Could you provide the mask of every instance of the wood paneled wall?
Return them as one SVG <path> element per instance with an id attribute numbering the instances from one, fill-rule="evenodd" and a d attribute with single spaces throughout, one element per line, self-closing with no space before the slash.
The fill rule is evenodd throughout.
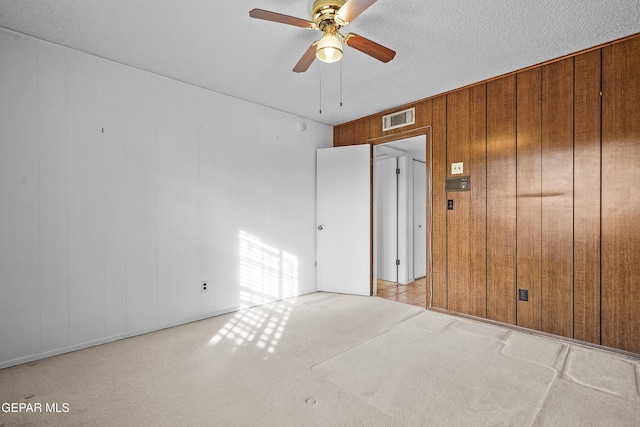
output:
<path id="1" fill-rule="evenodd" d="M 432 126 L 433 234 L 432 306 L 633 352 L 640 354 L 640 198 L 640 134 L 640 34 L 607 45 L 401 107 L 334 127 L 334 145 L 377 144 L 405 135 L 411 136 L 426 126 Z M 381 116 L 415 106 L 417 124 L 383 133 L 381 129 Z M 471 175 L 471 192 L 445 192 L 444 185 L 453 162 L 464 162 L 464 175 Z M 529 301 L 518 300 L 518 288 L 528 289 Z M 454 210 L 447 210 L 447 200 L 454 200 Z"/>
<path id="2" fill-rule="evenodd" d="M 514 324 L 516 319 L 516 192 L 517 187 L 516 174 L 516 76 L 510 76 L 487 83 L 487 139 L 486 143 L 487 157 L 487 218 L 487 318 L 494 320 Z"/>
<path id="3" fill-rule="evenodd" d="M 568 58 L 542 67 L 542 101 L 541 126 L 542 154 L 541 158 L 542 180 L 541 207 L 542 241 L 542 280 L 541 284 L 542 314 L 542 331 L 572 338 L 573 326 L 573 306 L 572 302 L 573 276 L 573 58 Z"/>
<path id="4" fill-rule="evenodd" d="M 602 255 L 601 259 L 602 331 L 602 344 L 613 347 L 623 348 L 640 353 L 640 249 L 640 187 L 634 184 L 640 180 L 640 37 L 602 49 L 602 156 L 601 243 Z"/>
<path id="5" fill-rule="evenodd" d="M 517 147 L 517 191 L 518 195 L 516 216 L 517 230 L 517 283 L 519 287 L 529 290 L 529 302 L 517 301 L 518 326 L 539 330 L 542 329 L 542 207 L 542 140 L 541 136 L 542 92 L 542 71 L 540 67 L 522 72 L 517 75 Z"/>

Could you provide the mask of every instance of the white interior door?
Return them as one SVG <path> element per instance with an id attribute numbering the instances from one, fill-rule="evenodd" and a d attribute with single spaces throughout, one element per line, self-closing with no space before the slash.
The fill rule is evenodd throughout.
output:
<path id="1" fill-rule="evenodd" d="M 317 286 L 319 291 L 371 296 L 371 153 L 369 145 L 354 145 L 341 147 L 318 149 L 317 154 Z"/>
<path id="2" fill-rule="evenodd" d="M 376 222 L 377 252 L 377 278 L 385 281 L 398 282 L 398 267 L 396 261 L 398 257 L 398 180 L 396 172 L 398 161 L 396 157 L 392 157 L 376 161 L 375 170 L 376 178 L 374 184 L 376 199 L 376 210 L 377 218 Z"/>
<path id="3" fill-rule="evenodd" d="M 414 278 L 426 277 L 426 241 L 427 235 L 426 212 L 427 195 L 426 174 L 426 164 L 420 161 L 414 160 L 413 163 L 413 249 L 413 258 Z"/>

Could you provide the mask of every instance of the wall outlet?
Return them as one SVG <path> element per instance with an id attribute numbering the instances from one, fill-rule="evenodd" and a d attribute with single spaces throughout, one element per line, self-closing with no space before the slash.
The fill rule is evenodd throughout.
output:
<path id="1" fill-rule="evenodd" d="M 525 289 L 519 288 L 518 291 L 519 300 L 522 301 L 528 301 L 528 289 Z"/>
<path id="2" fill-rule="evenodd" d="M 203 281 L 201 284 L 201 290 L 202 292 L 206 292 L 208 288 L 208 285 L 206 281 Z"/>
<path id="3" fill-rule="evenodd" d="M 451 173 L 452 175 L 457 174 L 463 174 L 463 162 L 458 162 L 460 163 L 452 163 L 451 166 Z"/>

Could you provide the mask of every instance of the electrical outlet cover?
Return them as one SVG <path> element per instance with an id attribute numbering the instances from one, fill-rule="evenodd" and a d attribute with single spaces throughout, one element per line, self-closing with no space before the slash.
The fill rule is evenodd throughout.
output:
<path id="1" fill-rule="evenodd" d="M 528 297 L 528 289 L 524 289 L 520 288 L 518 290 L 519 300 L 521 301 L 525 301 L 525 302 L 529 300 Z"/>
<path id="2" fill-rule="evenodd" d="M 460 163 L 452 163 L 451 168 L 451 173 L 454 174 L 463 174 L 463 162 L 458 162 Z"/>

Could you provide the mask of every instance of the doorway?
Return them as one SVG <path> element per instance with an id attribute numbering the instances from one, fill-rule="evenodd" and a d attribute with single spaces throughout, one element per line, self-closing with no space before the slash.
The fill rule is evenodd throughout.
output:
<path id="1" fill-rule="evenodd" d="M 374 258 L 375 294 L 381 297 L 422 306 L 426 304 L 428 288 L 427 279 L 427 201 L 428 197 L 427 174 L 427 150 L 426 135 L 417 136 L 374 146 Z"/>

